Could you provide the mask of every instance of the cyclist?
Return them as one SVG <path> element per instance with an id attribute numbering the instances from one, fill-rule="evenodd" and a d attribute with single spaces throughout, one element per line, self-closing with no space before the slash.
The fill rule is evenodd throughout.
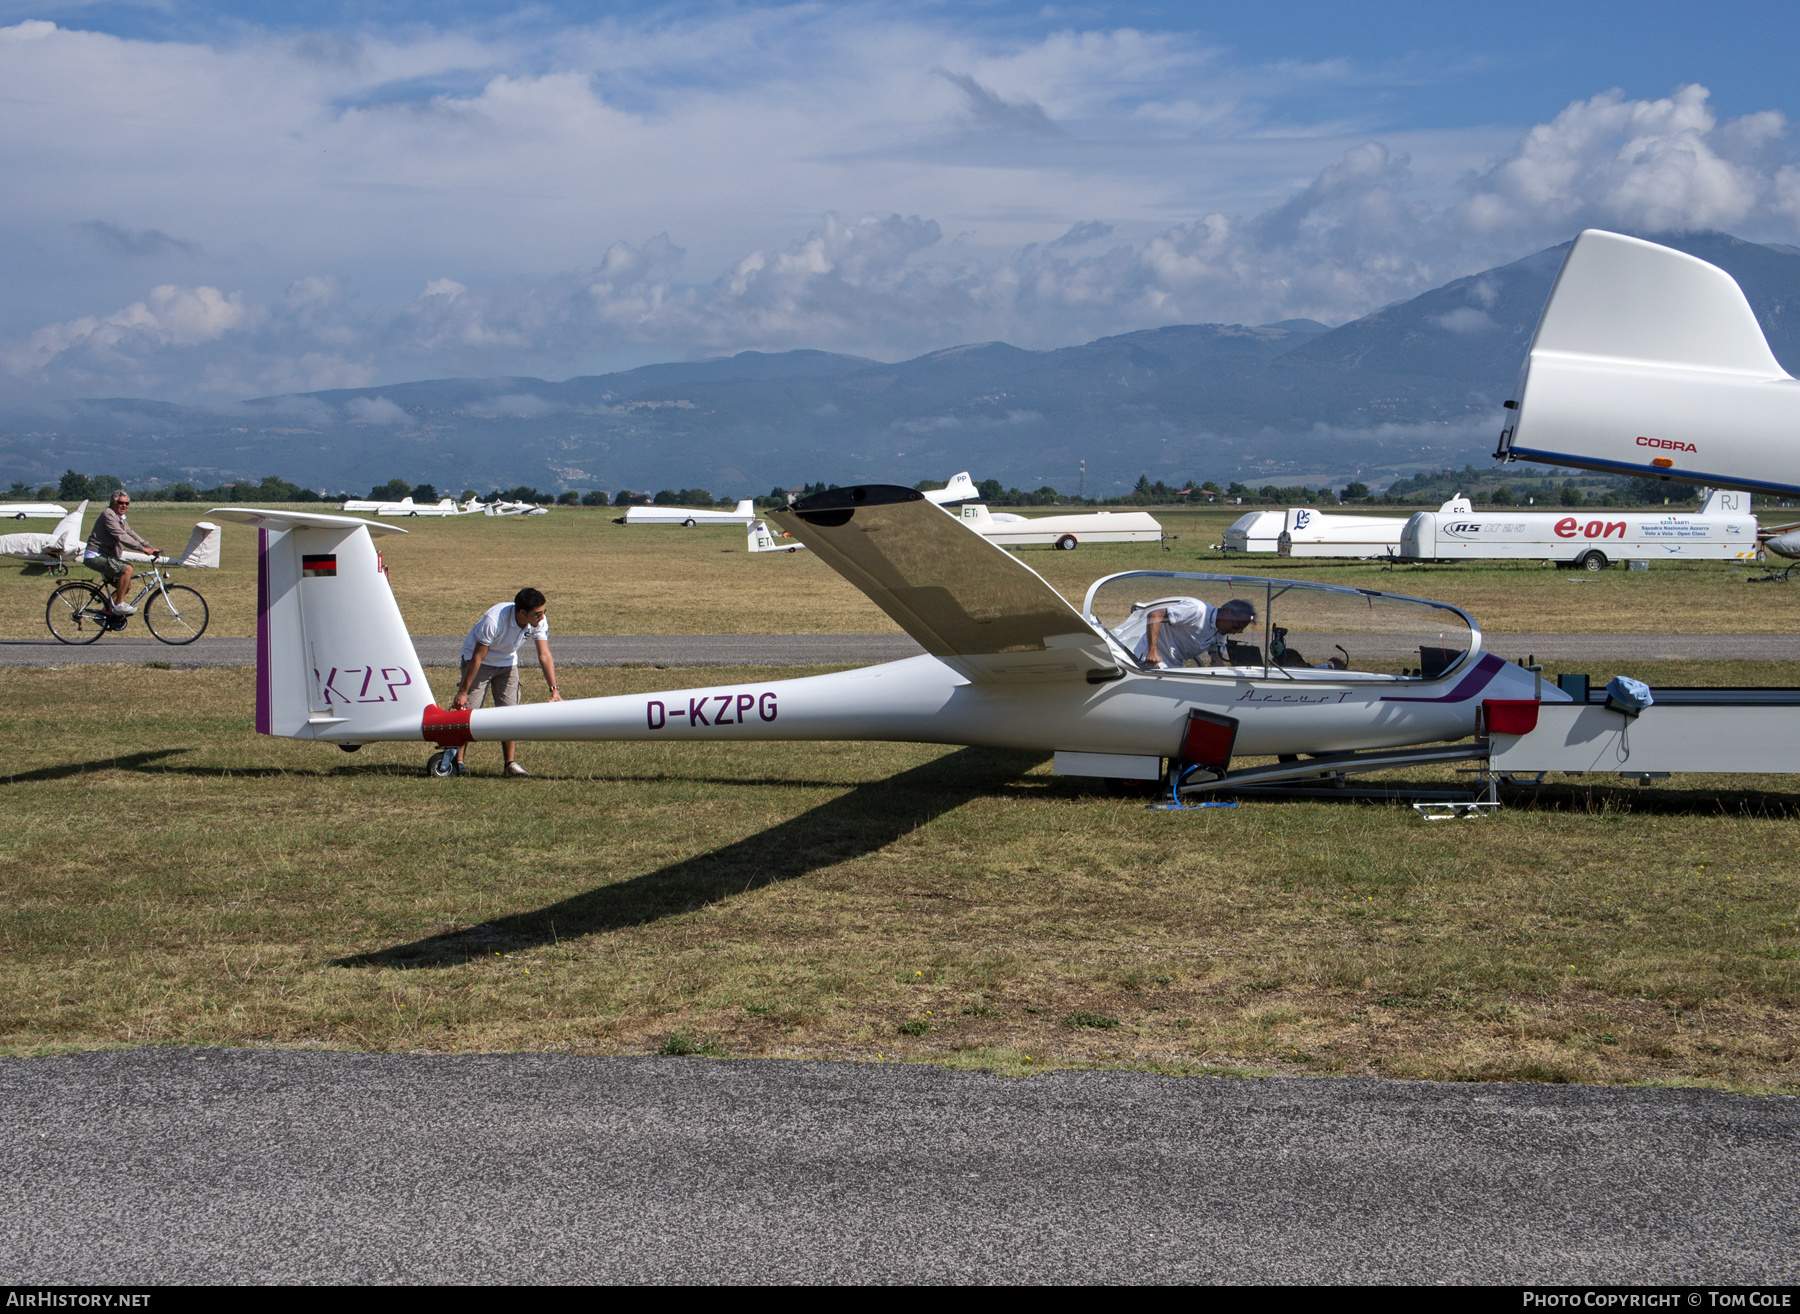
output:
<path id="1" fill-rule="evenodd" d="M 157 554 L 156 550 L 127 525 L 126 513 L 130 505 L 130 495 L 122 489 L 114 493 L 107 509 L 102 512 L 84 548 L 82 564 L 100 573 L 113 588 L 111 599 L 102 596 L 110 613 L 116 615 L 131 615 L 137 610 L 125 601 L 134 572 L 133 567 L 122 559 L 124 550 L 131 549 L 143 552 L 154 558 Z"/>

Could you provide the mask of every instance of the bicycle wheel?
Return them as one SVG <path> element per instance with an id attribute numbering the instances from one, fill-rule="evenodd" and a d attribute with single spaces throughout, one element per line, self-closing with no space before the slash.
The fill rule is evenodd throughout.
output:
<path id="1" fill-rule="evenodd" d="M 209 618 L 209 610 L 204 598 L 195 590 L 186 586 L 166 585 L 144 597 L 141 614 L 152 635 L 165 644 L 184 645 L 193 642 L 205 632 Z"/>
<path id="2" fill-rule="evenodd" d="M 47 625 L 54 637 L 65 644 L 80 645 L 93 643 L 107 631 L 107 620 L 100 590 L 87 582 L 71 581 L 60 585 L 49 597 L 46 612 Z"/>

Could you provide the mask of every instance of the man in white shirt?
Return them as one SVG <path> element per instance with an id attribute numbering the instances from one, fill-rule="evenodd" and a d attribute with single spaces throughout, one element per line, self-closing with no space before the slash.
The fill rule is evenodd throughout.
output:
<path id="1" fill-rule="evenodd" d="M 536 642 L 539 662 L 550 690 L 550 702 L 561 701 L 549 646 L 545 596 L 534 587 L 521 589 L 511 604 L 501 603 L 487 610 L 467 635 L 462 650 L 462 679 L 452 705 L 458 712 L 480 706 L 491 689 L 495 706 L 514 706 L 519 700 L 518 649 L 528 637 Z M 515 761 L 515 741 L 503 741 L 503 775 L 522 777 L 530 774 Z M 466 773 L 464 762 L 467 744 L 457 749 L 457 773 Z"/>
<path id="2" fill-rule="evenodd" d="M 1134 646 L 1134 654 L 1149 667 L 1182 667 L 1190 658 L 1198 662 L 1209 655 L 1222 662 L 1227 654 L 1227 637 L 1242 632 L 1257 620 L 1254 606 L 1245 599 L 1232 599 L 1214 607 L 1195 597 L 1178 597 L 1151 603 L 1144 617 L 1144 629 Z"/>

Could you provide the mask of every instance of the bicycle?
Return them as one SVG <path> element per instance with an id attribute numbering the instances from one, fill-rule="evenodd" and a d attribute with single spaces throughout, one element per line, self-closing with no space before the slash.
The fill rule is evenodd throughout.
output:
<path id="1" fill-rule="evenodd" d="M 204 597 L 192 587 L 168 583 L 159 560 L 135 576 L 144 584 L 131 600 L 153 637 L 166 644 L 178 646 L 192 643 L 206 631 L 210 612 Z M 86 581 L 69 581 L 58 586 L 49 597 L 46 612 L 47 625 L 54 637 L 65 644 L 82 645 L 94 643 L 107 632 L 122 631 L 131 617 L 112 613 L 106 605 L 108 589 Z"/>

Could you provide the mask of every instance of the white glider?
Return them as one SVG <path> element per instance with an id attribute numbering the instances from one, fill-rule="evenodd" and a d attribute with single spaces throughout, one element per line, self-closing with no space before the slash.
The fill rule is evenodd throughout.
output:
<path id="1" fill-rule="evenodd" d="M 1753 491 L 1800 494 L 1800 385 L 1776 360 L 1742 290 L 1727 272 L 1685 253 L 1621 234 L 1587 229 L 1573 243 L 1541 316 L 1495 457 Z"/>
<path id="2" fill-rule="evenodd" d="M 85 543 L 81 530 L 81 520 L 89 503 L 84 499 L 74 512 L 64 512 L 58 524 L 48 533 L 26 532 L 0 535 L 0 555 L 60 568 L 70 562 L 79 562 Z"/>
<path id="3" fill-rule="evenodd" d="M 1000 747 L 1054 752 L 1059 772 L 1141 780 L 1157 779 L 1165 757 L 1217 776 L 1235 754 L 1339 754 L 1460 740 L 1476 732 L 1485 709 L 1568 699 L 1521 667 L 1482 651 L 1479 629 L 1456 607 L 1351 588 L 1222 575 L 1134 572 L 1098 581 L 1078 612 L 1024 562 L 938 510 L 914 489 L 875 485 L 832 490 L 769 516 L 864 592 L 928 651 L 915 658 L 821 676 L 457 712 L 437 707 L 370 537 L 398 527 L 280 509 L 219 508 L 213 515 L 259 528 L 257 728 L 260 733 L 352 745 L 375 741 L 428 741 L 448 748 L 474 740 L 886 740 Z M 1235 666 L 1198 669 L 1148 668 L 1117 632 L 1149 598 L 1177 592 L 1217 602 L 1244 596 L 1255 604 L 1262 630 L 1230 653 Z M 1349 652 L 1346 670 L 1304 660 L 1319 659 Z M 1413 749 L 1404 761 L 1449 760 Z"/>
<path id="4" fill-rule="evenodd" d="M 449 517 L 480 512 L 485 508 L 477 499 L 471 498 L 460 505 L 447 496 L 434 503 L 416 504 L 410 495 L 397 501 L 354 499 L 343 502 L 342 509 L 347 512 L 371 513 L 384 516 L 427 517 Z"/>
<path id="5" fill-rule="evenodd" d="M 753 499 L 744 499 L 737 502 L 735 509 L 730 512 L 672 506 L 633 506 L 628 508 L 625 515 L 615 519 L 614 524 L 672 524 L 693 527 L 700 525 L 749 525 L 757 519 Z"/>
<path id="6" fill-rule="evenodd" d="M 747 549 L 750 553 L 783 552 L 791 553 L 803 549 L 807 546 L 784 531 L 771 531 L 764 521 L 759 519 L 751 522 L 747 536 L 748 540 Z"/>
<path id="7" fill-rule="evenodd" d="M 81 530 L 81 520 L 88 504 L 85 500 L 75 511 L 70 513 L 48 534 L 24 533 L 0 536 L 0 554 L 49 566 L 53 573 L 62 573 L 69 565 L 80 565 L 86 542 Z M 196 523 L 182 552 L 178 557 L 156 557 L 130 550 L 123 551 L 122 560 L 187 568 L 219 568 L 221 527 L 206 521 Z"/>
<path id="8" fill-rule="evenodd" d="M 1062 550 L 1072 550 L 1082 543 L 1160 542 L 1162 538 L 1161 524 L 1146 512 L 1099 512 L 1080 514 L 1029 517 L 1006 513 L 992 513 L 985 504 L 975 503 L 960 507 L 960 519 L 970 528 L 1001 547 L 1013 547 L 1033 545 L 1052 546 Z"/>
<path id="9" fill-rule="evenodd" d="M 62 505 L 43 503 L 0 503 L 0 519 L 24 520 L 29 519 L 51 519 L 60 520 L 69 513 Z"/>

